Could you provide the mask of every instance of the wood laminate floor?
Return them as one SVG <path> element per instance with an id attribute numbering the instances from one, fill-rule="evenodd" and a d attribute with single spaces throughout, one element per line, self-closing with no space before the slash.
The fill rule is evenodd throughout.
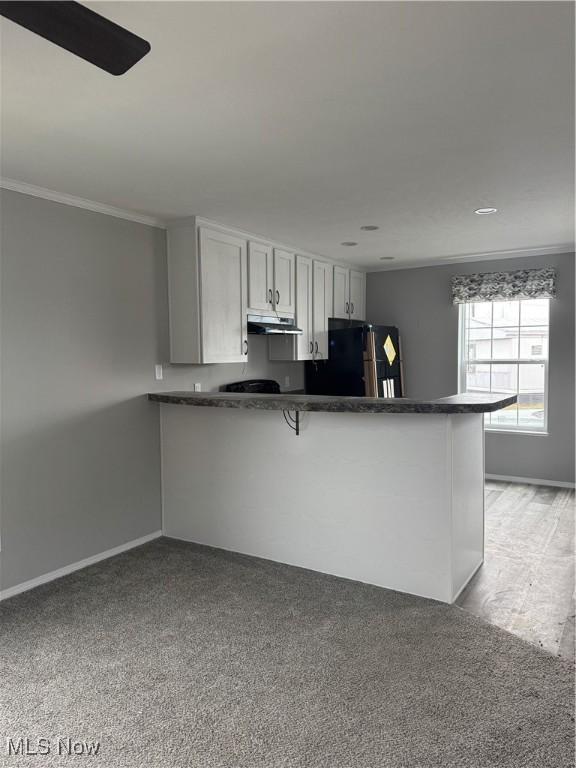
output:
<path id="1" fill-rule="evenodd" d="M 458 599 L 456 605 L 557 655 L 574 659 L 575 637 L 574 565 L 574 490 L 522 484 L 486 481 L 486 495 L 485 562 Z"/>

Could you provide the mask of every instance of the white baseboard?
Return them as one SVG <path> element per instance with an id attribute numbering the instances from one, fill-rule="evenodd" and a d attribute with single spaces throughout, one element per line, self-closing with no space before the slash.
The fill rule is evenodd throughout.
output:
<path id="1" fill-rule="evenodd" d="M 484 563 L 484 557 L 482 557 L 478 563 L 478 564 L 473 567 L 469 575 L 464 582 L 457 592 L 453 595 L 451 603 L 453 605 L 468 585 L 472 579 L 483 565 Z"/>
<path id="2" fill-rule="evenodd" d="M 0 592 L 0 601 L 7 599 L 21 593 L 32 589 L 43 584 L 59 578 L 121 553 L 149 542 L 162 536 L 162 531 L 156 531 L 152 533 L 97 554 L 58 569 L 1 591 Z"/>
<path id="3" fill-rule="evenodd" d="M 484 479 L 504 482 L 528 484 L 557 487 L 570 488 L 576 488 L 575 483 L 563 481 L 555 481 L 551 480 L 530 478 L 511 476 L 506 476 L 491 474 L 486 474 Z"/>

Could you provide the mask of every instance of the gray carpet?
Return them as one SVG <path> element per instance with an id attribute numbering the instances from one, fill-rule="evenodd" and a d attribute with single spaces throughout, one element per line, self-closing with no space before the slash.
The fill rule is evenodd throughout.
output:
<path id="1" fill-rule="evenodd" d="M 162 539 L 10 600 L 0 605 L 0 765 L 46 768 L 76 765 L 160 768 L 492 768 L 566 768 L 573 766 L 572 671 L 570 665 L 455 607 L 252 558 Z M 6 737 L 52 738 L 49 756 L 8 758 Z M 97 757 L 72 757 L 56 754 L 59 737 L 102 742 Z"/>

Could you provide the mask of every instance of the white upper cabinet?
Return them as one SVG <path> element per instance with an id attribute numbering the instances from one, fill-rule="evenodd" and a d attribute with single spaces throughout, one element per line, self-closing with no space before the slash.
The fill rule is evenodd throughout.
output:
<path id="1" fill-rule="evenodd" d="M 293 253 L 251 240 L 248 244 L 248 308 L 257 312 L 267 312 L 274 311 L 279 314 L 291 316 L 295 315 L 295 257 Z"/>
<path id="2" fill-rule="evenodd" d="M 296 335 L 273 335 L 269 337 L 269 356 L 271 360 L 299 361 L 312 360 L 314 347 L 313 330 L 313 268 L 311 259 L 304 256 L 296 255 L 295 274 L 296 287 L 295 294 L 295 323 L 302 330 L 302 334 Z"/>
<path id="3" fill-rule="evenodd" d="M 350 270 L 350 305 L 349 307 L 351 319 L 364 321 L 366 318 L 365 306 L 366 308 L 366 277 L 365 273 L 359 272 L 354 270 Z"/>
<path id="4" fill-rule="evenodd" d="M 365 320 L 366 275 L 361 272 L 307 256 L 299 255 L 270 243 L 262 243 L 241 232 L 195 217 L 172 223 L 168 228 L 168 278 L 170 319 L 170 362 L 188 364 L 236 363 L 245 361 L 248 353 L 247 316 L 250 311 L 259 314 L 275 313 L 280 316 L 293 318 L 302 331 L 302 335 L 280 335 L 269 338 L 269 359 L 303 361 L 328 359 L 328 318 L 333 317 Z"/>
<path id="5" fill-rule="evenodd" d="M 350 269 L 335 265 L 334 268 L 334 292 L 333 317 L 337 318 L 348 319 L 350 315 Z"/>
<path id="6" fill-rule="evenodd" d="M 328 318 L 332 316 L 333 306 L 333 265 L 320 261 L 313 261 L 313 355 L 316 360 L 328 359 L 329 350 L 328 343 Z"/>
<path id="7" fill-rule="evenodd" d="M 246 241 L 239 238 L 201 227 L 199 233 L 200 255 L 200 292 L 202 303 L 202 358 L 204 363 L 243 362 L 248 352 L 247 331 L 247 276 Z"/>
<path id="8" fill-rule="evenodd" d="M 313 360 L 313 278 L 312 259 L 302 256 L 296 256 L 296 323 L 302 331 L 301 335 L 296 336 L 297 360 Z"/>
<path id="9" fill-rule="evenodd" d="M 294 254 L 278 248 L 273 248 L 274 264 L 274 294 L 273 292 L 274 307 L 277 313 L 283 314 L 294 315 L 295 311 L 295 258 Z"/>
<path id="10" fill-rule="evenodd" d="M 334 267 L 334 296 L 333 317 L 345 319 L 365 320 L 366 289 L 366 275 L 361 272 L 336 265 Z"/>
<path id="11" fill-rule="evenodd" d="M 249 241 L 248 246 L 248 310 L 269 311 L 273 309 L 274 299 L 274 272 L 272 247 L 253 241 Z"/>
<path id="12" fill-rule="evenodd" d="M 247 240 L 207 227 L 198 228 L 193 220 L 172 226 L 168 232 L 168 267 L 170 314 L 170 360 L 174 363 L 232 363 L 245 361 L 248 349 L 247 330 Z"/>

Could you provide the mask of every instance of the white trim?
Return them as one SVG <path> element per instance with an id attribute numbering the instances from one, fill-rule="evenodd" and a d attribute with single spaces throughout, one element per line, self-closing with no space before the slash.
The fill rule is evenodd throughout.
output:
<path id="1" fill-rule="evenodd" d="M 0 176 L 0 187 L 5 189 L 67 205 L 166 230 L 168 222 L 161 218 L 124 209 L 13 179 Z M 422 260 L 412 263 L 381 266 L 356 264 L 352 268 L 365 273 L 421 268 L 470 261 L 479 261 L 542 255 L 572 253 L 575 248 L 574 242 L 565 244 L 544 246 L 539 247 L 482 253 L 463 254 L 427 260 Z M 217 227 L 223 231 L 227 231 L 269 244 L 277 244 L 273 241 L 251 234 L 244 230 L 201 217 L 187 217 L 171 220 L 169 225 L 174 226 L 192 221 Z M 322 258 L 334 264 L 350 267 L 349 263 L 332 257 L 320 256 L 292 246 L 285 246 L 297 253 L 318 259 Z"/>
<path id="2" fill-rule="evenodd" d="M 296 254 L 303 255 L 316 260 L 322 260 L 332 265 L 337 265 L 353 269 L 364 274 L 369 270 L 359 265 L 354 265 L 322 255 L 312 253 L 297 247 L 266 238 L 228 225 L 198 216 L 191 216 L 168 221 L 157 217 L 116 207 L 20 181 L 0 176 L 0 187 L 5 189 L 102 214 L 162 229 L 194 225 L 198 228 L 202 226 L 214 228 L 223 233 L 268 245 L 285 249 Z"/>
<path id="3" fill-rule="evenodd" d="M 545 431 L 527 430 L 520 428 L 512 429 L 514 428 L 499 428 L 488 425 L 484 427 L 487 434 L 500 434 L 515 435 L 532 436 L 549 437 L 551 432 Z"/>
<path id="4" fill-rule="evenodd" d="M 519 397 L 519 378 L 520 365 L 544 365 L 544 418 L 541 428 L 534 428 L 533 425 L 487 424 L 485 419 L 484 428 L 487 433 L 498 433 L 549 436 L 548 425 L 549 397 L 550 328 L 550 321 L 546 327 L 548 334 L 548 357 L 536 359 L 522 358 L 476 358 L 472 360 L 467 360 L 466 337 L 466 308 L 472 304 L 462 302 L 459 306 L 458 327 L 458 393 L 466 392 L 466 370 L 469 363 L 489 366 L 506 364 L 517 366 L 517 393 Z M 495 328 L 492 309 L 490 327 L 492 332 Z M 512 326 L 518 329 L 518 337 L 521 338 L 522 325 Z M 493 332 L 491 334 L 491 352 L 493 352 Z M 495 302 L 488 301 L 484 302 L 494 306 Z"/>
<path id="5" fill-rule="evenodd" d="M 511 258 L 535 256 L 551 253 L 569 253 L 573 252 L 575 247 L 574 243 L 569 244 L 551 245 L 518 249 L 478 253 L 464 254 L 442 257 L 441 262 L 454 262 L 458 263 L 470 260 L 487 260 Z"/>
<path id="6" fill-rule="evenodd" d="M 371 266 L 363 266 L 367 273 L 400 270 L 422 268 L 433 266 L 449 266 L 453 264 L 479 261 L 485 261 L 549 255 L 573 253 L 575 249 L 575 243 L 564 243 L 566 244 L 544 246 L 482 253 L 463 254 L 426 260 L 422 260 L 412 263 L 400 263 L 377 267 Z"/>
<path id="7" fill-rule="evenodd" d="M 457 392 L 460 393 L 465 392 L 466 378 L 466 334 L 465 313 L 464 309 L 466 305 L 461 303 L 458 307 L 458 362 L 457 371 L 458 375 L 457 386 Z"/>
<path id="8" fill-rule="evenodd" d="M 473 578 L 483 565 L 485 561 L 483 556 L 480 561 L 471 571 L 469 577 L 465 580 L 463 584 L 453 597 L 450 605 L 455 605 L 456 602 L 466 588 L 470 583 Z M 462 609 L 461 606 L 455 606 Z"/>
<path id="9" fill-rule="evenodd" d="M 94 212 L 162 229 L 166 229 L 166 222 L 156 217 L 119 208 L 98 202 L 34 185 L 5 177 L 0 177 L 0 187 L 5 189 L 67 205 L 84 209 Z"/>
<path id="10" fill-rule="evenodd" d="M 491 480 L 505 482 L 526 484 L 547 486 L 567 488 L 571 489 L 576 487 L 576 484 L 572 482 L 548 480 L 544 479 L 529 478 L 512 476 L 506 476 L 491 474 L 485 474 L 485 480 Z"/>
<path id="11" fill-rule="evenodd" d="M 33 579 L 23 582 L 0 592 L 0 601 L 4 600 L 66 575 L 144 544 L 162 536 L 162 531 L 159 530 L 152 533 L 97 554 L 42 575 Z"/>
<path id="12" fill-rule="evenodd" d="M 335 265 L 354 270 L 365 275 L 370 269 L 360 265 L 356 265 L 325 255 L 308 251 L 285 241 L 279 241 L 233 226 L 200 216 L 189 216 L 170 220 L 167 224 L 167 228 L 174 228 L 194 226 L 198 229 L 203 227 L 211 229 L 261 245 L 282 249 L 313 260 L 327 263 L 331 266 Z"/>

